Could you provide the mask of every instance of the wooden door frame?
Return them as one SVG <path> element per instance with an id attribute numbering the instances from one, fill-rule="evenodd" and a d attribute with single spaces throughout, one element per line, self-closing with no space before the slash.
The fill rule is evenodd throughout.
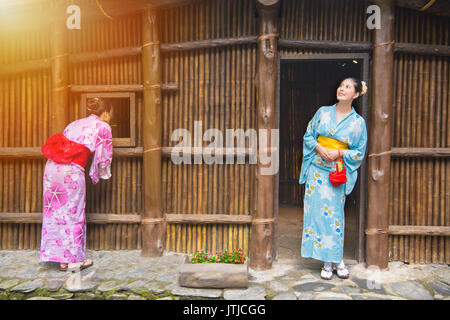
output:
<path id="1" fill-rule="evenodd" d="M 280 128 L 280 83 L 281 61 L 322 60 L 359 59 L 362 59 L 362 80 L 369 84 L 369 79 L 370 53 L 345 53 L 291 54 L 283 54 L 279 53 L 278 58 L 278 70 L 276 94 L 275 113 L 276 130 Z M 355 259 L 360 263 L 365 261 L 365 214 L 367 206 L 367 157 L 365 157 L 361 165 L 359 178 L 360 182 L 359 199 L 360 203 L 358 221 L 358 246 Z M 274 216 L 275 220 L 274 227 L 274 234 L 273 257 L 277 260 L 278 250 L 278 244 L 279 232 L 278 228 L 279 190 L 279 170 L 275 176 L 274 191 Z M 364 95 L 362 99 L 361 110 L 361 114 L 366 121 L 368 129 L 369 123 L 368 100 L 368 95 Z M 367 150 L 369 149 L 367 145 Z"/>

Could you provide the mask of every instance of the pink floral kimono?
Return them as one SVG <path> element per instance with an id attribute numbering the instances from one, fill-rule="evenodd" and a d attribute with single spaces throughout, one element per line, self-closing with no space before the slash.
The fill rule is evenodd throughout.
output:
<path id="1" fill-rule="evenodd" d="M 43 214 L 40 256 L 40 262 L 49 261 L 64 263 L 72 263 L 85 261 L 86 228 L 85 217 L 85 202 L 86 198 L 85 169 L 80 165 L 73 163 L 57 163 L 50 159 L 46 163 L 43 181 Z M 111 175 L 110 167 L 113 153 L 111 128 L 106 122 L 101 121 L 99 117 L 93 114 L 85 118 L 70 123 L 62 133 L 65 137 L 86 147 L 94 154 L 89 172 L 92 181 L 95 185 L 100 179 L 109 179 Z"/>

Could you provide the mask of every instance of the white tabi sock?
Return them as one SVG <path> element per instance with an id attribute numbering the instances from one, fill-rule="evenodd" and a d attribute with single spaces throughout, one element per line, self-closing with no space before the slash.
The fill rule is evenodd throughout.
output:
<path id="1" fill-rule="evenodd" d="M 340 269 L 345 268 L 345 265 L 343 260 L 342 259 L 340 263 L 335 263 L 337 269 L 338 268 Z"/>

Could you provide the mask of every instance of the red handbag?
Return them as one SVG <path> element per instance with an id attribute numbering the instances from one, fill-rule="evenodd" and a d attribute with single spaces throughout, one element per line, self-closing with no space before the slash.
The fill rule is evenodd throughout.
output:
<path id="1" fill-rule="evenodd" d="M 345 168 L 344 161 L 341 159 L 337 160 L 339 161 L 335 161 L 330 171 L 329 176 L 330 183 L 335 187 L 339 186 L 347 181 Z"/>

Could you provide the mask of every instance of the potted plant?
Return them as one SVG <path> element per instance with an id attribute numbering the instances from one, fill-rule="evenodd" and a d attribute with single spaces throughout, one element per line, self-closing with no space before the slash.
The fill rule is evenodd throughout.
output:
<path id="1" fill-rule="evenodd" d="M 181 265 L 178 281 L 180 286 L 196 288 L 248 288 L 248 260 L 241 248 L 237 248 L 230 252 L 228 251 L 212 254 L 203 250 L 199 250 L 191 256 L 186 256 L 185 264 Z"/>

